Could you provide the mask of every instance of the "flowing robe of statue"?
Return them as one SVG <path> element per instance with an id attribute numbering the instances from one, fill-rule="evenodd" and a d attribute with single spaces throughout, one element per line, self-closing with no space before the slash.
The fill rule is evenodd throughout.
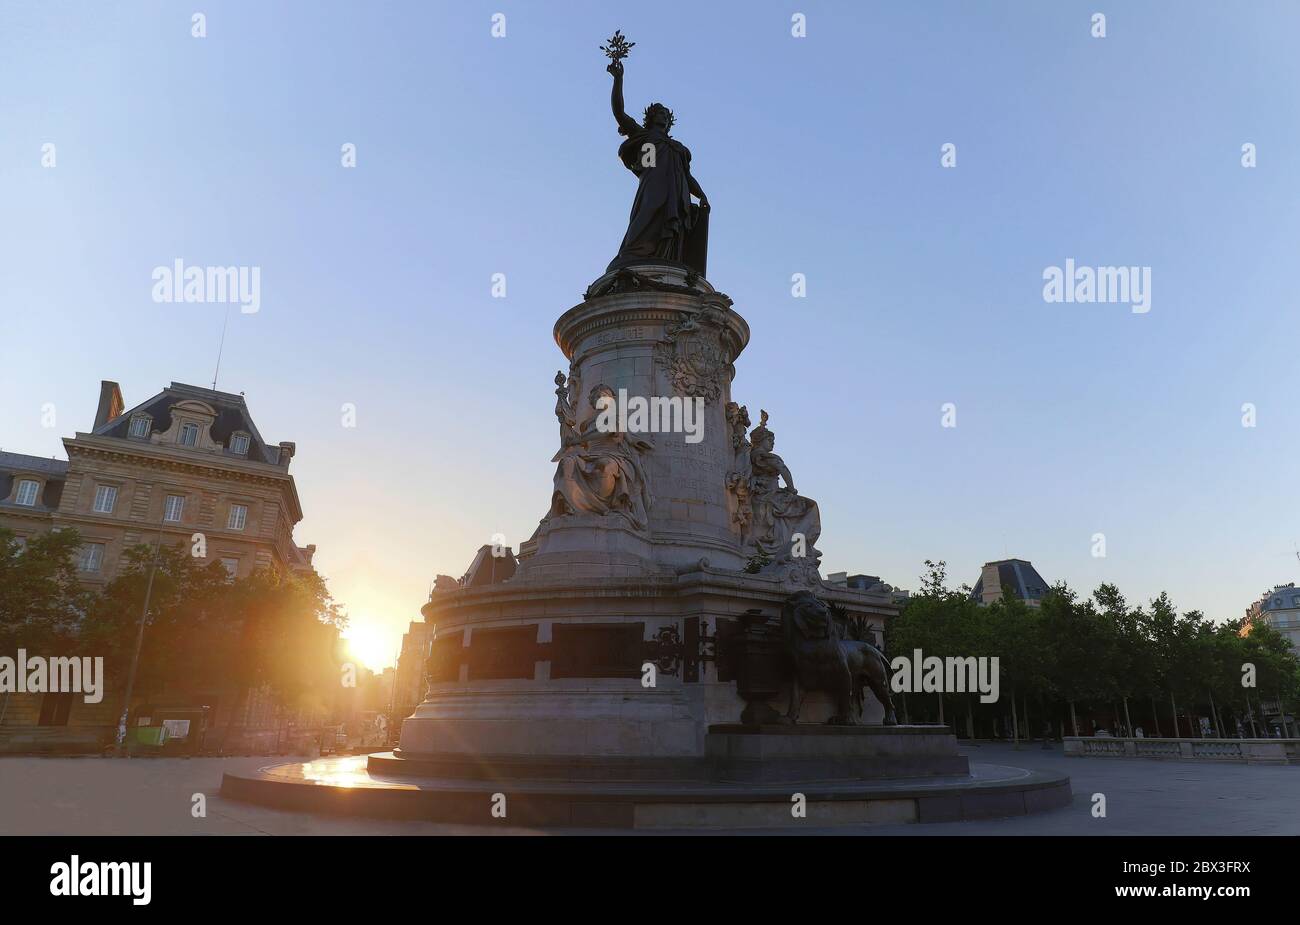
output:
<path id="1" fill-rule="evenodd" d="M 597 426 L 600 419 L 594 399 L 603 395 L 612 396 L 608 389 L 598 387 L 593 393 L 592 404 L 565 429 L 570 434 L 552 460 L 557 463 L 551 509 L 548 518 L 578 513 L 623 515 L 635 529 L 644 530 L 647 526 L 647 513 L 653 502 L 640 454 L 654 449 L 650 441 L 618 431 L 603 431 Z"/>
<path id="2" fill-rule="evenodd" d="M 619 147 L 619 158 L 640 180 L 630 213 L 628 227 L 615 261 L 619 262 L 629 258 L 661 258 L 679 262 L 684 262 L 687 236 L 695 224 L 697 210 L 691 204 L 690 151 L 658 128 L 639 128 Z"/>

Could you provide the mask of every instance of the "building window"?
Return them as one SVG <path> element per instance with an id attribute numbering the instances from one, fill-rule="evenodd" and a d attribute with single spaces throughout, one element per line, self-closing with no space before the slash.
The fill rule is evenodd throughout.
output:
<path id="1" fill-rule="evenodd" d="M 90 543 L 82 546 L 78 566 L 79 570 L 84 572 L 97 573 L 101 570 L 104 552 L 104 544 L 98 543 Z"/>
<path id="2" fill-rule="evenodd" d="M 17 491 L 15 500 L 17 504 L 25 506 L 35 506 L 39 485 L 36 480 L 20 480 L 18 483 Z"/>
<path id="3" fill-rule="evenodd" d="M 93 508 L 94 513 L 112 514 L 114 509 L 117 495 L 117 487 L 102 485 L 97 487 Z"/>
<path id="4" fill-rule="evenodd" d="M 14 542 L 17 554 L 21 555 L 27 549 L 27 539 L 24 537 L 15 537 L 13 541 Z"/>
<path id="5" fill-rule="evenodd" d="M 239 566 L 239 558 L 222 558 L 221 563 L 230 578 L 233 579 L 237 577 Z"/>
<path id="6" fill-rule="evenodd" d="M 133 438 L 146 438 L 150 435 L 152 423 L 151 418 L 146 415 L 136 415 L 131 419 L 129 427 L 129 436 Z"/>
<path id="7" fill-rule="evenodd" d="M 240 433 L 236 433 L 231 438 L 229 447 L 231 452 L 238 455 L 243 456 L 247 454 L 250 443 L 250 439 L 248 434 Z"/>
<path id="8" fill-rule="evenodd" d="M 230 508 L 227 527 L 231 530 L 241 531 L 244 529 L 247 517 L 248 508 L 244 505 L 232 504 Z"/>
<path id="9" fill-rule="evenodd" d="M 164 520 L 167 522 L 181 522 L 185 497 L 177 495 L 167 495 L 165 501 Z"/>
<path id="10" fill-rule="evenodd" d="M 199 427 L 196 423 L 184 423 L 181 428 L 179 438 L 180 444 L 186 446 L 197 446 Z"/>

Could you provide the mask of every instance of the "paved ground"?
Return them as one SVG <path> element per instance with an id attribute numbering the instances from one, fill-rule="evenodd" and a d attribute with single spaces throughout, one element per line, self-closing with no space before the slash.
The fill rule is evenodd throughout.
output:
<path id="1" fill-rule="evenodd" d="M 194 759 L 4 758 L 0 758 L 0 835 L 65 834 L 296 834 L 313 835 L 358 834 L 416 835 L 474 833 L 525 834 L 528 830 L 332 817 L 272 810 L 222 799 L 217 793 L 224 769 L 246 771 L 288 760 L 271 758 Z M 1071 777 L 1074 799 L 1069 808 L 1034 816 L 976 822 L 869 827 L 870 833 L 912 835 L 1139 834 L 1300 835 L 1300 766 L 1249 766 L 1221 763 L 1086 758 L 1066 759 L 1059 748 L 1047 752 L 1036 746 L 1015 750 L 1005 745 L 984 745 L 962 749 L 973 761 L 1063 772 Z M 1107 818 L 1092 817 L 1092 794 L 1106 794 Z M 190 812 L 195 793 L 206 796 L 206 818 L 194 818 Z M 851 827 L 812 831 L 857 835 L 865 829 Z"/>

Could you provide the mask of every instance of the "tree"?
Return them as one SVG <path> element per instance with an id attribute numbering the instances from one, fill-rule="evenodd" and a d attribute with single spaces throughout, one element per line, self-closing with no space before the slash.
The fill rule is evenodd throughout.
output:
<path id="1" fill-rule="evenodd" d="M 81 586 L 77 579 L 76 557 L 82 541 L 75 530 L 54 531 L 30 537 L 24 548 L 19 545 L 12 531 L 0 528 L 0 653 L 13 654 L 20 647 L 42 655 L 64 654 L 74 642 L 95 594 Z"/>
<path id="2" fill-rule="evenodd" d="M 263 568 L 244 578 L 232 581 L 220 563 L 194 559 L 185 545 L 154 549 L 139 545 L 127 551 L 125 568 L 106 588 L 93 619 L 94 633 L 119 668 L 127 663 L 134 647 L 151 561 L 155 569 L 137 676 L 138 689 L 148 692 L 166 689 L 236 690 L 236 699 L 228 718 L 231 726 L 241 717 L 250 689 L 266 688 L 281 705 L 325 704 L 340 685 L 332 646 L 345 619 L 317 574 L 293 575 Z"/>
<path id="3" fill-rule="evenodd" d="M 193 558 L 185 544 L 157 547 L 138 545 L 124 551 L 122 571 L 105 587 L 87 627 L 87 638 L 105 653 L 115 672 L 124 675 L 133 653 L 152 562 L 155 568 L 136 679 L 137 690 L 147 692 L 173 685 L 199 687 L 219 683 L 234 649 L 230 642 L 235 616 L 230 607 L 230 581 L 221 564 Z"/>

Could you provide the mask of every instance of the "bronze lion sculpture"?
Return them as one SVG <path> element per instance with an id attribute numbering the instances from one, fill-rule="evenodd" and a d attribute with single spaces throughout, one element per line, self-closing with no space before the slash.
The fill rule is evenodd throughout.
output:
<path id="1" fill-rule="evenodd" d="M 794 668 L 789 710 L 786 716 L 787 722 L 796 723 L 807 690 L 823 690 L 831 692 L 836 698 L 837 712 L 826 722 L 839 725 L 857 725 L 853 705 L 861 706 L 864 688 L 869 688 L 884 707 L 883 725 L 897 725 L 897 719 L 889 691 L 888 665 L 883 653 L 871 643 L 847 638 L 846 628 L 835 616 L 828 605 L 806 589 L 789 596 L 782 608 L 782 628 L 787 649 L 792 659 Z"/>

